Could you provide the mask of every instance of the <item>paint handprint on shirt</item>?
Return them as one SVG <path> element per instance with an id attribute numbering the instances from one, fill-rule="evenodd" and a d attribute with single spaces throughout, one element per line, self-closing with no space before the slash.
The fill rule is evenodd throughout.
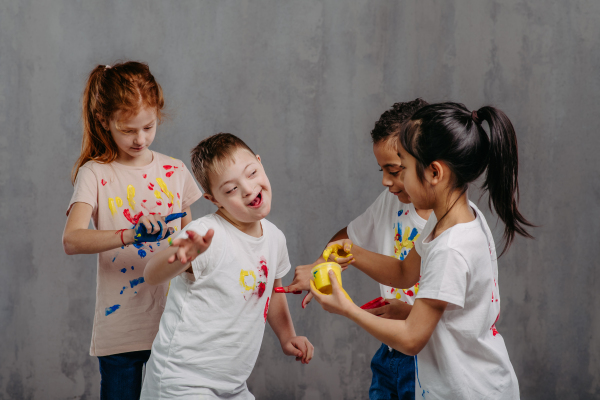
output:
<path id="1" fill-rule="evenodd" d="M 257 295 L 258 299 L 262 297 L 265 291 L 268 280 L 268 276 L 269 272 L 266 259 L 261 256 L 256 270 L 246 270 L 242 269 L 240 273 L 240 278 L 239 282 L 243 289 L 243 293 L 245 300 L 249 300 L 252 296 Z"/>
<path id="2" fill-rule="evenodd" d="M 402 261 L 403 261 L 414 246 L 415 242 L 420 235 L 416 228 L 411 228 L 407 226 L 403 232 L 403 226 L 402 222 L 397 222 L 394 228 L 395 233 L 394 242 L 395 240 L 394 257 Z M 390 295 L 401 301 L 403 292 L 408 297 L 415 297 L 419 289 L 419 285 L 417 282 L 414 287 L 409 289 L 390 288 Z M 397 215 L 401 217 L 405 211 L 400 210 Z M 406 213 L 408 213 L 407 209 Z"/>

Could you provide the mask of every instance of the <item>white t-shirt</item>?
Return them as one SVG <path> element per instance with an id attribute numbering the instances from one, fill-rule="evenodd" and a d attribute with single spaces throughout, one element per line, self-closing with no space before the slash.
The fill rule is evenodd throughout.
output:
<path id="1" fill-rule="evenodd" d="M 437 221 L 436 216 L 432 213 L 415 248 L 422 258 L 420 288 L 417 298 L 424 298 L 441 300 L 449 303 L 427 344 L 416 357 L 417 376 L 416 389 L 417 398 L 431 399 L 458 400 L 476 399 L 513 400 L 519 399 L 519 386 L 503 339 L 494 326 L 500 314 L 497 259 L 494 241 L 484 216 L 473 203 L 469 202 L 478 215 L 474 221 L 455 225 L 432 240 L 430 235 Z"/>
<path id="2" fill-rule="evenodd" d="M 348 236 L 353 243 L 370 251 L 404 260 L 416 241 L 425 225 L 426 221 L 418 215 L 413 205 L 400 202 L 397 197 L 385 189 L 364 213 L 351 222 L 347 228 Z M 412 305 L 419 289 L 419 283 L 408 289 L 399 289 L 380 284 L 381 296 L 385 298 L 396 298 Z"/>
<path id="3" fill-rule="evenodd" d="M 189 223 L 182 232 L 183 236 L 190 229 L 203 235 L 211 228 L 215 231 L 211 246 L 192 262 L 193 275 L 185 272 L 171 280 L 166 306 L 160 322 L 159 330 L 152 346 L 152 353 L 147 365 L 141 399 L 225 399 L 246 400 L 255 398 L 247 389 L 246 381 L 255 364 L 262 341 L 274 280 L 283 277 L 291 268 L 284 235 L 277 227 L 265 219 L 261 220 L 263 231 L 262 237 L 256 238 L 243 233 L 217 214 L 211 214 Z"/>

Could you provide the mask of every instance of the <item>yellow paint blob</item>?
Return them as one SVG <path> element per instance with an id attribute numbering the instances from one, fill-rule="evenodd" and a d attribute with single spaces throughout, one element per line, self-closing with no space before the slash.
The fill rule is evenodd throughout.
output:
<path id="1" fill-rule="evenodd" d="M 128 185 L 127 188 L 127 197 L 129 205 L 131 209 L 131 210 L 135 210 L 135 203 L 134 199 L 135 195 L 135 189 L 132 185 Z"/>
<path id="2" fill-rule="evenodd" d="M 401 299 L 401 295 L 400 291 L 397 291 L 395 296 L 397 300 L 398 299 Z"/>
<path id="3" fill-rule="evenodd" d="M 165 182 L 160 178 L 156 178 L 156 180 L 161 189 L 161 191 L 167 195 L 171 204 L 173 203 L 174 195 L 169 191 L 167 186 Z"/>
<path id="4" fill-rule="evenodd" d="M 122 207 L 123 203 L 122 199 L 119 197 L 117 197 L 115 198 L 117 207 Z"/>
<path id="5" fill-rule="evenodd" d="M 160 191 L 156 190 L 155 189 L 154 194 L 157 199 L 162 199 L 162 197 Z"/>
<path id="6" fill-rule="evenodd" d="M 108 201 L 108 205 L 112 215 L 116 215 L 115 214 L 117 211 L 114 203 L 114 199 L 113 198 L 109 198 Z"/>
<path id="7" fill-rule="evenodd" d="M 256 286 L 256 276 L 254 271 L 250 270 L 241 270 L 240 277 L 240 285 L 247 291 L 254 290 Z M 252 285 L 249 285 L 250 281 L 250 276 L 252 279 Z"/>
<path id="8" fill-rule="evenodd" d="M 322 254 L 325 261 L 327 262 L 329 257 L 332 253 L 336 255 L 335 260 L 337 261 L 338 258 L 343 257 L 341 258 L 346 258 L 352 256 L 352 254 L 350 253 L 346 253 L 342 247 L 342 246 L 338 244 L 335 244 L 328 247 L 324 250 Z"/>

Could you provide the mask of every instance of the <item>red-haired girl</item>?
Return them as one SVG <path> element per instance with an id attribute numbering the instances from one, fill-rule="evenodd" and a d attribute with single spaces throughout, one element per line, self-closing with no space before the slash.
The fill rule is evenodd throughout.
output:
<path id="1" fill-rule="evenodd" d="M 180 229 L 192 220 L 189 206 L 203 195 L 183 162 L 150 150 L 164 107 L 162 91 L 146 64 L 135 62 L 126 62 L 111 66 L 99 65 L 90 74 L 83 96 L 83 135 L 82 150 L 73 170 L 74 193 L 67 209 L 67 221 L 63 236 L 63 246 L 67 254 L 98 254 L 96 302 L 90 354 L 99 357 L 102 399 L 139 399 L 143 365 L 147 361 L 165 304 L 168 284 L 150 286 L 144 283 L 143 275 L 148 256 L 168 246 L 164 240 L 175 229 Z M 184 217 L 167 223 L 164 217 L 179 212 L 188 213 Z M 88 229 L 90 218 L 95 229 Z"/>

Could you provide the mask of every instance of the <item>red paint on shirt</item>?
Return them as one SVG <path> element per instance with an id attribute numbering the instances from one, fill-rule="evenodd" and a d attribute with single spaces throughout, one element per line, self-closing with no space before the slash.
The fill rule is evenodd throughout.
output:
<path id="1" fill-rule="evenodd" d="M 153 183 L 149 183 L 148 185 L 148 189 L 150 190 L 154 190 L 154 185 Z"/>
<path id="2" fill-rule="evenodd" d="M 158 200 L 156 201 L 157 205 L 160 205 L 158 206 L 162 205 L 162 202 Z"/>
<path id="3" fill-rule="evenodd" d="M 268 268 L 265 263 L 265 265 L 261 265 L 261 271 L 264 273 L 265 277 L 268 277 Z"/>
<path id="4" fill-rule="evenodd" d="M 123 214 L 129 222 L 135 225 L 138 223 L 139 219 L 143 216 L 143 212 L 140 212 L 132 217 L 129 209 L 124 209 L 123 212 Z"/>
<path id="5" fill-rule="evenodd" d="M 414 292 L 413 294 L 412 290 L 407 290 L 405 293 L 409 296 L 414 296 Z"/>
<path id="6" fill-rule="evenodd" d="M 269 299 L 271 298 L 267 298 L 267 299 L 264 311 L 264 320 L 266 324 L 267 321 L 267 317 L 269 305 Z"/>
<path id="7" fill-rule="evenodd" d="M 174 171 L 171 171 L 166 173 L 166 177 L 169 178 L 173 175 Z"/>
<path id="8" fill-rule="evenodd" d="M 260 298 L 264 294 L 266 287 L 265 283 L 263 282 L 259 282 L 258 289 L 258 297 Z"/>
<path id="9" fill-rule="evenodd" d="M 143 178 L 146 179 L 147 178 L 147 174 L 143 174 Z"/>
<path id="10" fill-rule="evenodd" d="M 163 165 L 163 168 L 166 170 L 168 170 L 172 168 L 172 166 L 170 165 Z"/>
<path id="11" fill-rule="evenodd" d="M 107 184 L 107 180 L 106 182 L 103 178 L 101 181 L 101 182 L 103 186 Z"/>

